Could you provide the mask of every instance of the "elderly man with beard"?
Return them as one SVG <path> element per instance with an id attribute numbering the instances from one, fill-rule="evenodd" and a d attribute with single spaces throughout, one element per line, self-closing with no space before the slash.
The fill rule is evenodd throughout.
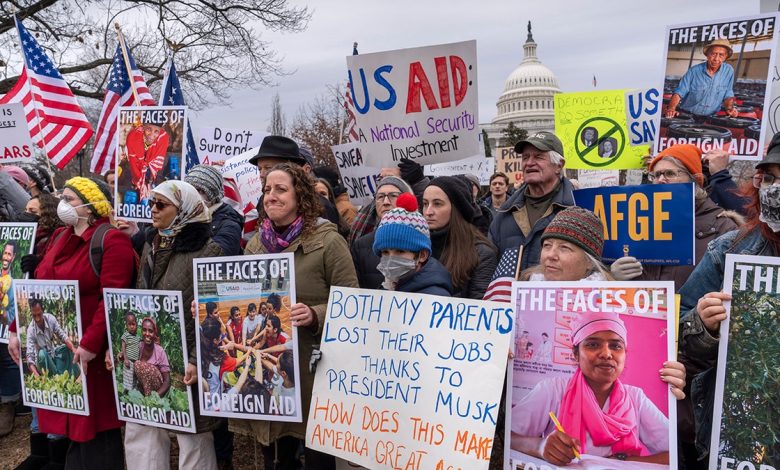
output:
<path id="1" fill-rule="evenodd" d="M 499 255 L 508 249 L 524 247 L 521 265 L 521 270 L 538 264 L 541 251 L 541 235 L 557 212 L 574 205 L 573 187 L 570 181 L 562 175 L 564 163 L 563 148 L 561 141 L 552 133 L 543 131 L 517 143 L 514 151 L 521 156 L 521 165 L 524 177 L 524 183 L 495 214 L 489 233 L 490 239 L 498 247 Z"/>

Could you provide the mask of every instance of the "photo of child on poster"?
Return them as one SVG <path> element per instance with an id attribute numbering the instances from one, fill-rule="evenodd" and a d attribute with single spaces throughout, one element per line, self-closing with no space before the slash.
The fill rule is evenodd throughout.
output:
<path id="1" fill-rule="evenodd" d="M 148 203 L 153 189 L 163 181 L 182 178 L 183 163 L 183 137 L 186 133 L 186 107 L 179 106 L 159 107 L 122 107 L 119 112 L 117 135 L 118 145 L 116 165 L 117 171 L 116 178 L 115 211 L 117 219 L 145 222 L 151 222 L 151 208 Z"/>
<path id="2" fill-rule="evenodd" d="M 296 332 L 290 321 L 290 306 L 295 303 L 293 259 L 291 254 L 275 254 L 220 258 L 207 258 L 194 260 L 196 283 L 195 293 L 199 328 L 196 335 L 199 375 L 198 389 L 202 398 L 200 402 L 201 413 L 205 415 L 259 420 L 298 421 L 302 419 L 300 398 Z"/>
<path id="3" fill-rule="evenodd" d="M 17 325 L 22 351 L 21 357 L 23 362 L 21 369 L 23 403 L 28 406 L 67 413 L 89 416 L 89 409 L 86 393 L 86 378 L 78 365 L 73 363 L 73 355 L 77 348 L 82 334 L 78 287 L 78 281 L 35 280 L 17 280 L 13 283 Z"/>
<path id="4" fill-rule="evenodd" d="M 674 399 L 667 384 L 659 380 L 658 370 L 674 352 L 673 284 L 664 282 L 625 283 L 621 282 L 590 283 L 587 288 L 578 283 L 529 282 L 515 285 L 513 294 L 517 321 L 515 355 L 510 380 L 511 398 L 508 402 L 507 417 L 513 467 L 520 464 L 546 465 L 550 468 L 587 468 L 586 463 L 604 463 L 608 457 L 613 467 L 624 468 L 617 460 L 654 463 L 651 468 L 676 468 L 676 428 L 668 423 L 676 421 Z M 572 447 L 582 457 L 578 460 L 565 458 Z"/>
<path id="5" fill-rule="evenodd" d="M 118 289 L 104 289 L 105 310 L 109 336 L 110 366 L 113 370 L 115 385 L 115 396 L 119 418 L 126 421 L 179 431 L 195 432 L 194 413 L 190 389 L 183 382 L 186 360 L 181 293 L 177 291 L 157 291 Z"/>
<path id="6" fill-rule="evenodd" d="M 757 16 L 670 26 L 666 32 L 664 65 L 663 104 L 656 142 L 656 153 L 672 145 L 687 143 L 698 145 L 705 153 L 712 149 L 727 149 L 733 157 L 756 160 L 761 158 L 769 124 L 770 74 L 773 70 L 777 40 L 777 25 L 775 14 L 765 14 Z"/>
<path id="7" fill-rule="evenodd" d="M 26 278 L 21 269 L 21 259 L 24 255 L 33 253 L 37 223 L 0 223 L 0 248 L 2 252 L 2 257 L 0 263 L 0 343 L 8 343 L 8 327 L 14 321 L 15 315 L 14 294 L 12 288 L 12 280 Z"/>

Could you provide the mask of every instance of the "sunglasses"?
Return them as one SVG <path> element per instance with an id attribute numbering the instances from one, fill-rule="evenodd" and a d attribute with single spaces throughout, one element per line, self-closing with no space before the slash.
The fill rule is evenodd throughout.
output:
<path id="1" fill-rule="evenodd" d="M 174 205 L 174 204 L 161 201 L 162 200 L 151 199 L 150 201 L 149 199 L 150 206 L 154 207 L 155 208 L 159 211 L 163 211 L 166 207 Z"/>

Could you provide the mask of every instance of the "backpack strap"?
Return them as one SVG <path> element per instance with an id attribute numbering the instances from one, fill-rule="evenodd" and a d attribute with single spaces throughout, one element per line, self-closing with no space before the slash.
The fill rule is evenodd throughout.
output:
<path id="1" fill-rule="evenodd" d="M 105 237 L 107 232 L 115 228 L 109 223 L 104 223 L 97 227 L 90 241 L 89 260 L 93 271 L 98 278 L 100 278 L 101 272 Z"/>

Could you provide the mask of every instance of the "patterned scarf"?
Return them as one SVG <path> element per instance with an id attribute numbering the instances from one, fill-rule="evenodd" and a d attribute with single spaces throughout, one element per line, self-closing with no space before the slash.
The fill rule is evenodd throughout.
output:
<path id="1" fill-rule="evenodd" d="M 378 222 L 375 207 L 375 202 L 372 201 L 360 209 L 354 218 L 348 238 L 348 243 L 350 247 L 360 237 L 369 233 L 373 232 Z"/>
<path id="2" fill-rule="evenodd" d="M 261 241 L 268 253 L 280 253 L 292 243 L 301 233 L 303 229 L 304 221 L 303 216 L 300 215 L 280 234 L 275 230 L 271 221 L 269 218 L 265 218 L 261 225 Z"/>
<path id="3" fill-rule="evenodd" d="M 159 229 L 158 232 L 163 237 L 175 237 L 187 224 L 194 223 L 207 223 L 211 222 L 211 215 L 208 209 L 197 190 L 191 185 L 183 181 L 175 180 L 167 180 L 153 189 L 152 192 L 166 197 L 178 209 L 177 214 L 170 226 L 165 229 Z"/>

